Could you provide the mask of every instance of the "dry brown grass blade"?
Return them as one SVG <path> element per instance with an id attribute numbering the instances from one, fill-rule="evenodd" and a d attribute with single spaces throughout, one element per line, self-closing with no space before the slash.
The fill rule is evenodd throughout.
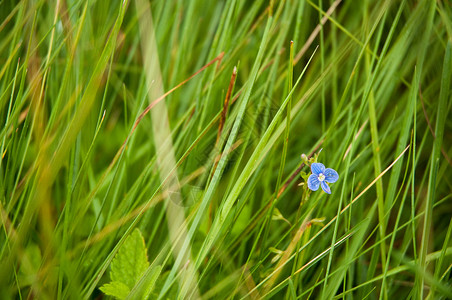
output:
<path id="1" fill-rule="evenodd" d="M 297 53 L 294 59 L 294 65 L 296 65 L 309 48 L 310 47 L 322 28 L 322 27 L 335 10 L 342 0 L 336 0 L 330 7 L 327 11 L 325 16 L 321 19 L 321 24 L 318 24 L 311 34 L 306 42 L 303 46 L 301 50 Z"/>

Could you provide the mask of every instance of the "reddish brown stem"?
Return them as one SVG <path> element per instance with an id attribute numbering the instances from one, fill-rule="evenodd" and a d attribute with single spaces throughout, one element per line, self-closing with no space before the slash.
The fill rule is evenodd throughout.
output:
<path id="1" fill-rule="evenodd" d="M 299 168 L 296 169 L 291 176 L 280 189 L 277 195 L 277 198 L 281 197 L 280 196 L 291 183 L 298 175 L 305 166 L 305 163 L 302 163 Z M 308 158 L 311 158 L 318 150 L 323 143 L 323 139 L 309 155 Z"/>
<path id="2" fill-rule="evenodd" d="M 229 105 L 229 103 L 235 83 L 237 74 L 237 69 L 238 68 L 234 67 L 231 77 L 227 93 L 224 102 L 224 104 L 220 120 L 218 132 L 216 141 L 216 145 L 218 145 L 222 131 L 223 130 L 226 118 Z"/>

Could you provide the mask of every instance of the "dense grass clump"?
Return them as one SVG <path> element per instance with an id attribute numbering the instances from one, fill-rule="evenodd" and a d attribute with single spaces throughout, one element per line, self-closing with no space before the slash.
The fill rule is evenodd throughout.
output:
<path id="1" fill-rule="evenodd" d="M 452 7 L 449 0 L 394 1 L 289 0 L 283 1 L 130 0 L 118 1 L 0 1 L 0 151 L 0 299 L 292 299 L 451 299 L 452 236 L 452 89 Z M 338 172 L 340 179 L 330 185 L 332 194 L 306 188 L 312 162 L 320 162 Z"/>

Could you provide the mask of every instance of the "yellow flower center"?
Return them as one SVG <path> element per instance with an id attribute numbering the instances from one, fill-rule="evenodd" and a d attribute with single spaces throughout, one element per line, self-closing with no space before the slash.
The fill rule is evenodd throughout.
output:
<path id="1" fill-rule="evenodd" d="M 324 181 L 325 177 L 321 172 L 318 176 L 318 180 L 320 181 Z"/>

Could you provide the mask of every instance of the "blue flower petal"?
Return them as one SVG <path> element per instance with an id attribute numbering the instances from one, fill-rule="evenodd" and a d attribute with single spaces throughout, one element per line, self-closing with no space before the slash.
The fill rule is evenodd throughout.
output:
<path id="1" fill-rule="evenodd" d="M 312 190 L 313 191 L 317 191 L 319 189 L 320 183 L 320 182 L 315 174 L 311 174 L 308 179 L 308 188 Z"/>
<path id="2" fill-rule="evenodd" d="M 311 166 L 311 172 L 316 175 L 320 175 L 319 174 L 324 172 L 325 170 L 325 166 L 321 163 L 312 163 Z"/>
<path id="3" fill-rule="evenodd" d="M 337 172 L 334 169 L 328 168 L 324 170 L 325 180 L 326 182 L 332 183 L 336 182 L 339 178 L 339 176 Z"/>
<path id="4" fill-rule="evenodd" d="M 324 181 L 321 182 L 321 186 L 323 190 L 323 191 L 329 194 L 331 194 L 331 192 L 330 188 L 326 182 Z"/>

